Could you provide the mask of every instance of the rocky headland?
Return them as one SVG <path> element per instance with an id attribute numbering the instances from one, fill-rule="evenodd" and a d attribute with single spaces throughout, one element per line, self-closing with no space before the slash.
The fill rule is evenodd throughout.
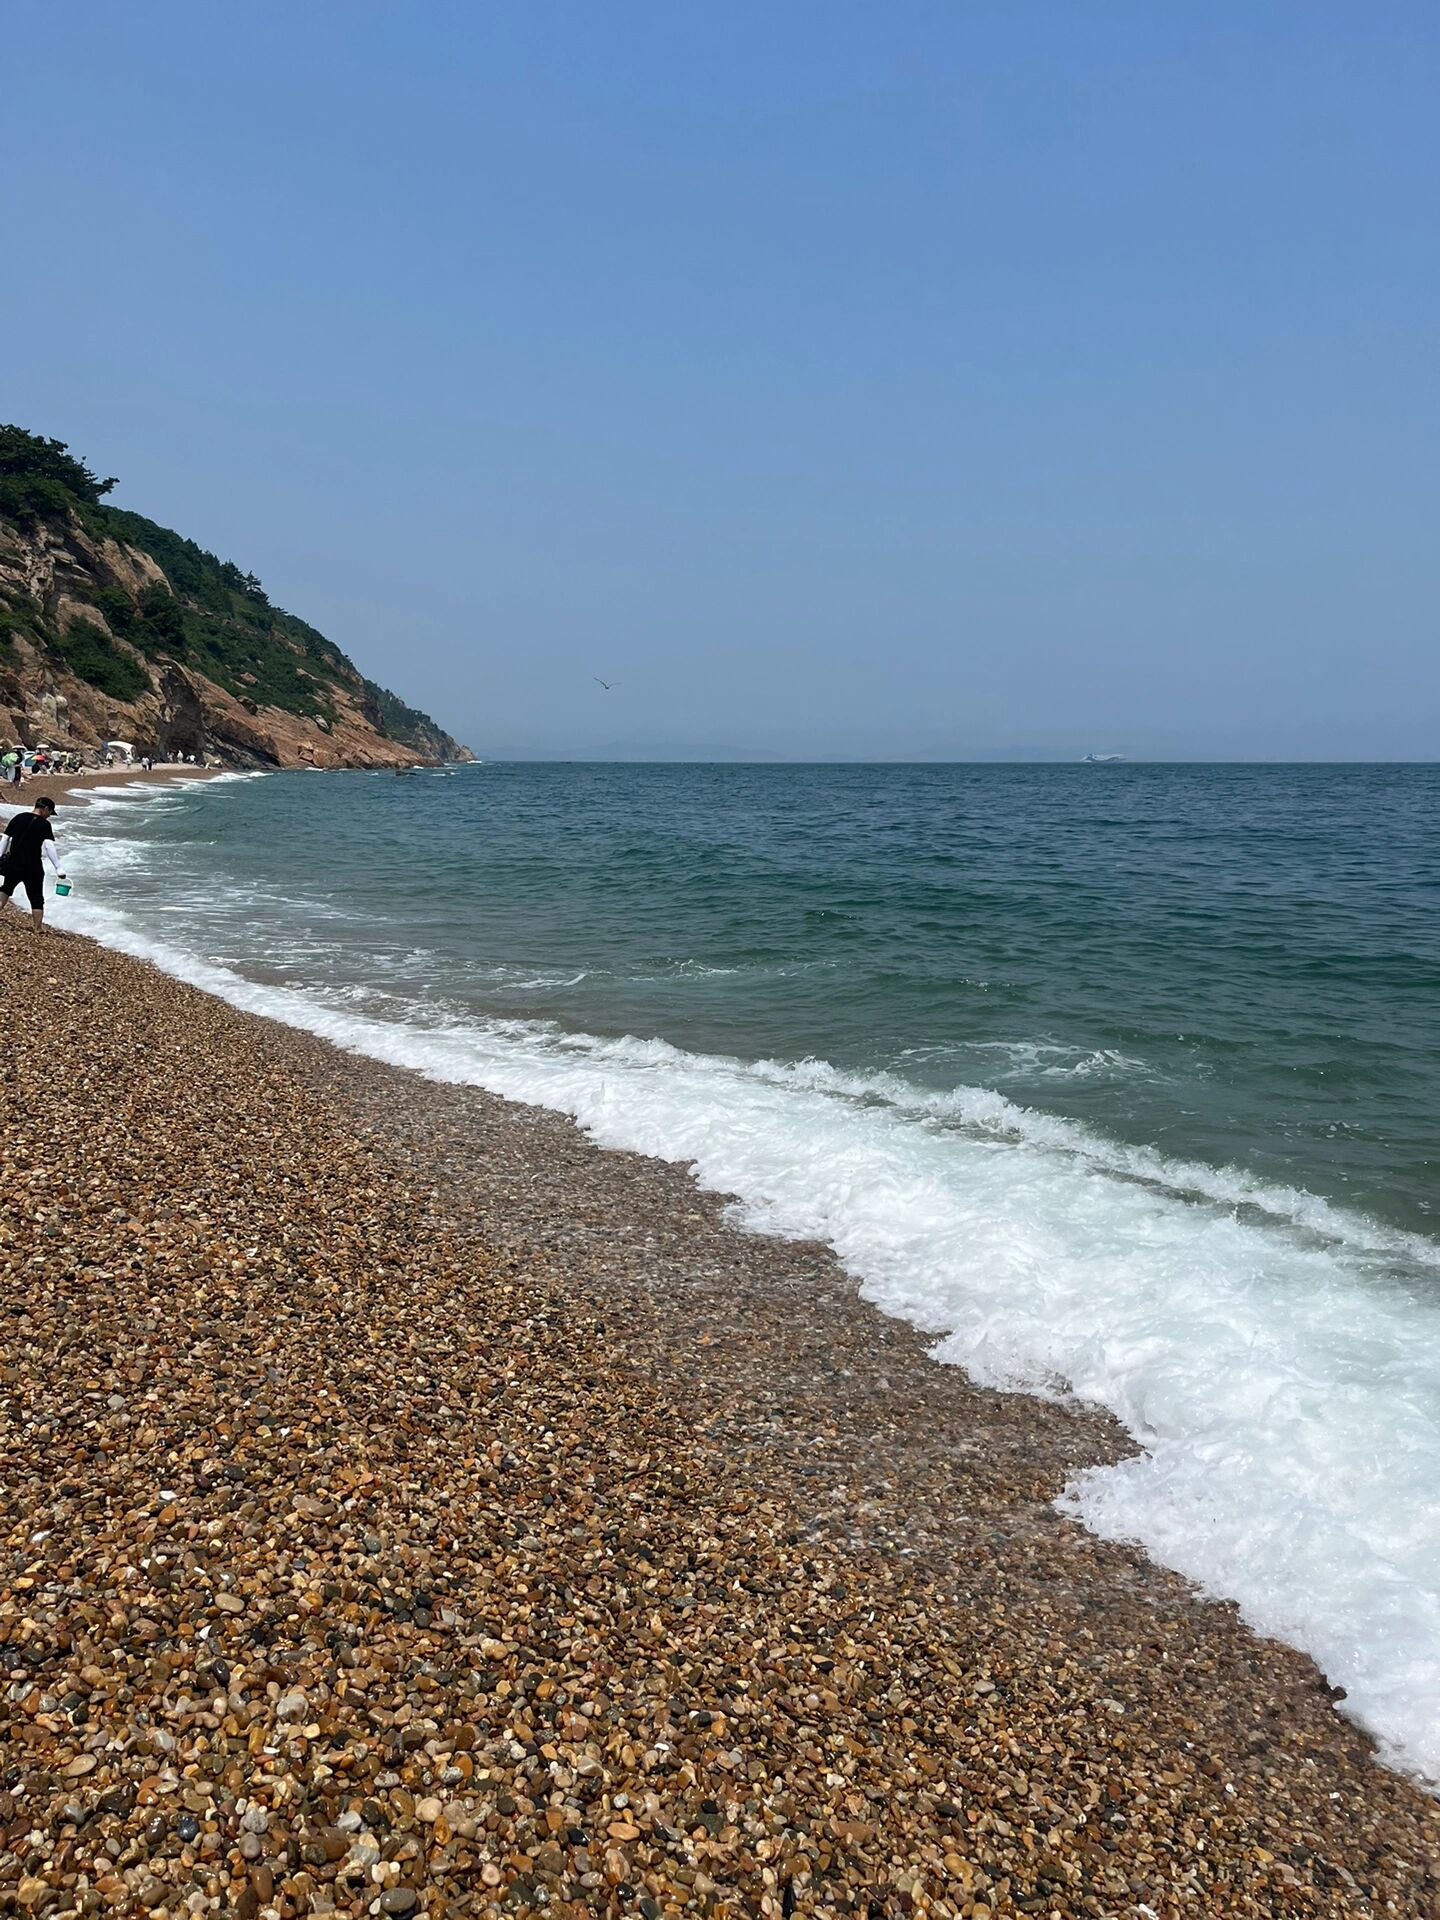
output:
<path id="1" fill-rule="evenodd" d="M 341 649 L 301 619 L 273 606 L 256 578 L 140 515 L 106 505 L 104 496 L 114 482 L 100 480 L 62 445 L 11 427 L 0 427 L 0 733 L 9 744 L 90 747 L 118 737 L 159 758 L 187 755 L 231 764 L 273 767 L 382 767 L 470 759 L 468 750 L 426 716 L 362 675 Z"/>

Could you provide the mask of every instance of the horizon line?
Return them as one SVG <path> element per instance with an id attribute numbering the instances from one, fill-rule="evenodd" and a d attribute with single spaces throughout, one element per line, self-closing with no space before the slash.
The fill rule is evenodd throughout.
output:
<path id="1" fill-rule="evenodd" d="M 1100 761 L 1052 756 L 869 756 L 865 755 L 787 756 L 781 754 L 706 756 L 533 753 L 506 752 L 476 753 L 473 762 L 451 764 L 737 766 L 1011 766 L 1089 767 L 1097 771 L 1121 771 L 1132 766 L 1223 766 L 1426 767 L 1440 765 L 1440 754 L 1427 758 L 1404 757 L 1264 756 L 1123 756 L 1115 760 Z"/>

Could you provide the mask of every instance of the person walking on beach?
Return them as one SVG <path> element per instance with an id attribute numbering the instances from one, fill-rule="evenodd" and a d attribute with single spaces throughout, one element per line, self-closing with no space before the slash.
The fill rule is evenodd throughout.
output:
<path id="1" fill-rule="evenodd" d="M 32 927 L 37 934 L 44 929 L 44 888 L 43 861 L 48 859 L 58 876 L 63 879 L 51 821 L 55 812 L 55 802 L 47 796 L 38 796 L 30 811 L 13 816 L 0 839 L 0 900 L 8 904 L 18 885 L 23 885 L 30 903 Z"/>

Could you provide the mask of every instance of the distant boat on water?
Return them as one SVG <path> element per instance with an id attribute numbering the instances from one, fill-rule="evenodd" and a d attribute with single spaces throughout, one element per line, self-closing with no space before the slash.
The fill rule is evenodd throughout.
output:
<path id="1" fill-rule="evenodd" d="M 1097 753 L 1091 752 L 1083 756 L 1082 764 L 1093 765 L 1107 765 L 1123 763 L 1125 759 L 1124 755 L 1116 753 Z"/>

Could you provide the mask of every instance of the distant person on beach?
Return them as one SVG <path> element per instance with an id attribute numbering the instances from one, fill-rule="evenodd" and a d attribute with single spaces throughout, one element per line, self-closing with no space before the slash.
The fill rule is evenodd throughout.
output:
<path id="1" fill-rule="evenodd" d="M 38 934 L 44 929 L 44 886 L 43 863 L 47 858 L 57 875 L 62 878 L 52 825 L 55 803 L 48 796 L 38 796 L 30 811 L 13 816 L 0 839 L 0 899 L 8 903 L 18 885 L 23 885 L 30 903 L 33 930 Z"/>

